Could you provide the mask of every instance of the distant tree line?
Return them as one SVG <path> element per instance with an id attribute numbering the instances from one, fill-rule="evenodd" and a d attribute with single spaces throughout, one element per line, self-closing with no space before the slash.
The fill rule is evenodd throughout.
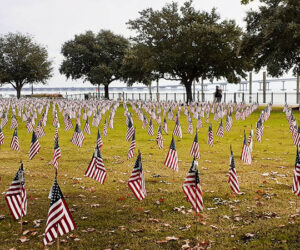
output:
<path id="1" fill-rule="evenodd" d="M 193 7 L 193 1 L 187 1 L 181 6 L 174 2 L 167 4 L 160 10 L 146 9 L 139 12 L 139 17 L 127 23 L 129 29 L 134 31 L 136 35 L 127 39 L 108 30 L 102 30 L 97 33 L 90 31 L 78 35 L 63 44 L 61 51 L 64 58 L 60 66 L 60 73 L 71 79 L 81 79 L 97 86 L 104 85 L 105 97 L 109 99 L 109 84 L 116 80 L 123 81 L 130 87 L 135 83 L 141 83 L 148 86 L 154 81 L 162 79 L 179 81 L 185 88 L 188 102 L 192 101 L 192 83 L 201 79 L 218 79 L 225 78 L 228 82 L 237 83 L 246 78 L 246 73 L 253 70 L 257 72 L 265 66 L 269 75 L 278 77 L 292 70 L 294 75 L 300 74 L 300 0 L 260 0 L 261 5 L 257 11 L 251 10 L 246 14 L 245 20 L 247 24 L 245 32 L 232 20 L 222 20 L 214 8 L 209 12 L 197 10 Z M 24 85 L 41 83 L 45 84 L 52 75 L 52 63 L 48 58 L 48 53 L 45 47 L 34 42 L 31 36 L 18 33 L 10 33 L 0 37 L 0 84 L 10 84 L 16 89 L 18 99 L 21 95 L 21 90 Z M 252 0 L 241 0 L 241 4 L 248 4 Z"/>

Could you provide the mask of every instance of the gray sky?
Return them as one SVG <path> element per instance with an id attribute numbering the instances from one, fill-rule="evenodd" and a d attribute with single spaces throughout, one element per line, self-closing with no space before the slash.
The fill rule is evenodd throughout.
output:
<path id="1" fill-rule="evenodd" d="M 0 35 L 10 32 L 15 32 L 28 33 L 34 36 L 35 40 L 48 48 L 49 56 L 54 63 L 54 76 L 48 82 L 48 86 L 65 86 L 66 83 L 70 86 L 77 86 L 83 81 L 78 81 L 66 80 L 65 76 L 59 74 L 58 69 L 63 58 L 60 53 L 61 46 L 64 42 L 73 38 L 75 34 L 83 33 L 87 30 L 91 30 L 97 32 L 101 29 L 109 29 L 118 34 L 121 34 L 128 38 L 131 32 L 127 29 L 126 22 L 130 19 L 134 19 L 139 16 L 138 12 L 146 8 L 151 7 L 154 9 L 159 9 L 170 1 L 162 0 L 68 0 L 0 0 Z M 257 8 L 257 2 L 246 6 L 242 6 L 239 0 L 194 0 L 194 6 L 198 9 L 209 11 L 215 6 L 222 19 L 234 19 L 240 26 L 245 27 L 243 20 L 247 10 L 251 8 Z M 177 0 L 181 4 L 185 0 Z M 87 82 L 85 86 L 90 86 Z"/>

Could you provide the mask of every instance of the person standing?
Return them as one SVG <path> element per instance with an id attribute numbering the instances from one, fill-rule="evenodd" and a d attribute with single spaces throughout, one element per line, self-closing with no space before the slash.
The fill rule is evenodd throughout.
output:
<path id="1" fill-rule="evenodd" d="M 218 87 L 220 86 L 216 86 L 215 98 L 215 102 L 220 103 L 222 99 L 222 90 Z"/>

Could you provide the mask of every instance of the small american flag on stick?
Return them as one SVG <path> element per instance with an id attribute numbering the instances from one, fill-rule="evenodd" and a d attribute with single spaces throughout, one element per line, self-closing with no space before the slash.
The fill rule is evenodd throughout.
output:
<path id="1" fill-rule="evenodd" d="M 37 138 L 41 138 L 41 137 L 45 136 L 45 133 L 41 123 L 41 121 L 39 121 L 36 129 L 36 134 Z"/>
<path id="2" fill-rule="evenodd" d="M 145 180 L 142 165 L 141 155 L 139 151 L 139 153 L 137 159 L 132 172 L 129 180 L 128 183 L 129 188 L 131 189 L 135 196 L 139 201 L 143 200 L 146 196 L 147 195 L 145 185 Z"/>
<path id="3" fill-rule="evenodd" d="M 197 131 L 196 131 L 194 139 L 190 153 L 191 156 L 197 159 L 200 159 L 200 153 L 199 144 Z"/>
<path id="4" fill-rule="evenodd" d="M 293 179 L 292 191 L 295 195 L 300 196 L 300 159 L 298 147 L 297 146 L 297 151 L 296 158 L 294 174 Z"/>
<path id="5" fill-rule="evenodd" d="M 2 128 L 0 125 L 0 145 L 4 144 L 4 137 L 5 139 L 2 129 Z"/>
<path id="6" fill-rule="evenodd" d="M 218 130 L 217 131 L 216 135 L 220 137 L 224 137 L 224 131 L 223 126 L 222 119 L 221 119 Z"/>
<path id="7" fill-rule="evenodd" d="M 50 191 L 49 198 L 51 199 L 46 226 L 43 242 L 44 246 L 55 240 L 57 238 L 75 229 L 76 225 L 69 210 L 57 181 L 55 177 L 54 183 Z"/>
<path id="8" fill-rule="evenodd" d="M 189 201 L 196 213 L 198 213 L 203 210 L 203 197 L 202 199 L 203 194 L 201 189 L 199 176 L 198 169 L 198 162 L 194 159 L 191 167 L 185 179 L 184 178 L 183 190 L 185 194 L 188 201 Z"/>
<path id="9" fill-rule="evenodd" d="M 126 136 L 126 140 L 128 141 L 132 138 L 134 131 L 134 129 L 131 118 L 129 118 L 128 121 L 127 131 Z"/>
<path id="10" fill-rule="evenodd" d="M 37 137 L 35 132 L 33 131 L 32 135 L 32 139 L 29 152 L 29 158 L 30 160 L 34 158 L 33 157 L 40 151 L 40 145 Z"/>
<path id="11" fill-rule="evenodd" d="M 246 163 L 249 164 L 251 164 L 252 161 L 251 156 L 250 148 L 249 148 L 245 132 L 244 130 L 244 138 L 242 151 L 241 156 L 241 160 Z"/>
<path id="12" fill-rule="evenodd" d="M 128 153 L 128 159 L 130 159 L 134 157 L 134 151 L 136 147 L 136 134 L 135 129 L 134 131 L 130 145 Z"/>
<path id="13" fill-rule="evenodd" d="M 178 171 L 178 157 L 175 145 L 174 137 L 172 135 L 172 138 L 169 150 L 165 161 L 164 165 L 174 170 L 174 171 Z"/>
<path id="14" fill-rule="evenodd" d="M 17 128 L 15 128 L 11 142 L 10 146 L 11 148 L 12 149 L 16 151 L 19 151 L 20 150 L 19 145 L 19 141 L 18 137 Z"/>
<path id="15" fill-rule="evenodd" d="M 177 115 L 176 118 L 177 116 L 175 126 L 173 131 L 173 135 L 178 137 L 181 138 L 182 138 L 182 130 L 180 125 L 179 118 Z"/>
<path id="16" fill-rule="evenodd" d="M 10 129 L 14 129 L 18 127 L 18 123 L 15 115 L 12 115 L 11 124 Z"/>
<path id="17" fill-rule="evenodd" d="M 164 118 L 163 127 L 162 128 L 165 133 L 168 134 L 168 131 L 166 118 Z"/>
<path id="18" fill-rule="evenodd" d="M 148 134 L 151 136 L 155 135 L 154 134 L 154 130 L 152 116 L 150 119 L 148 130 Z"/>
<path id="19" fill-rule="evenodd" d="M 27 196 L 25 186 L 25 182 L 23 165 L 21 162 L 21 165 L 19 169 L 16 174 L 15 178 L 14 178 L 10 187 L 6 194 L 5 198 L 11 213 L 14 219 L 17 220 L 27 214 Z"/>
<path id="20" fill-rule="evenodd" d="M 77 123 L 75 129 L 72 140 L 71 142 L 75 145 L 79 147 L 81 147 L 83 143 L 84 139 L 84 136 L 81 130 L 79 125 Z"/>
<path id="21" fill-rule="evenodd" d="M 159 126 L 156 140 L 157 142 L 157 146 L 158 144 L 159 149 L 163 148 L 163 140 L 161 126 L 160 124 Z"/>
<path id="22" fill-rule="evenodd" d="M 233 192 L 237 194 L 240 192 L 239 184 L 237 175 L 236 171 L 234 158 L 231 146 L 230 147 L 231 151 L 230 160 L 229 177 L 229 181 L 228 181 Z"/>
<path id="23" fill-rule="evenodd" d="M 96 145 L 94 153 L 90 163 L 87 170 L 86 169 L 85 175 L 97 181 L 101 184 L 104 184 L 104 182 L 106 178 L 107 175 L 103 160 L 101 154 L 99 147 Z"/>
<path id="24" fill-rule="evenodd" d="M 226 124 L 225 128 L 227 132 L 229 132 L 231 128 L 233 123 L 233 118 L 232 120 L 231 112 L 228 116 L 227 114 L 226 120 Z"/>
<path id="25" fill-rule="evenodd" d="M 85 132 L 85 133 L 90 135 L 91 133 L 89 122 L 88 116 L 87 118 L 86 116 L 86 121 L 85 126 L 83 132 Z"/>
<path id="26" fill-rule="evenodd" d="M 210 122 L 208 132 L 208 140 L 207 141 L 208 145 L 213 146 L 213 134 L 212 129 L 212 125 Z"/>
<path id="27" fill-rule="evenodd" d="M 97 142 L 96 142 L 99 148 L 99 149 L 103 146 L 103 142 L 101 136 L 99 128 L 98 129 L 97 138 Z"/>
<path id="28" fill-rule="evenodd" d="M 106 137 L 107 135 L 108 130 L 107 127 L 107 120 L 105 117 L 105 120 L 103 130 L 103 137 Z"/>
<path id="29" fill-rule="evenodd" d="M 59 146 L 58 139 L 58 137 L 57 137 L 54 143 L 54 152 L 53 156 L 52 163 L 54 167 L 58 168 L 58 159 L 61 158 L 61 150 Z"/>

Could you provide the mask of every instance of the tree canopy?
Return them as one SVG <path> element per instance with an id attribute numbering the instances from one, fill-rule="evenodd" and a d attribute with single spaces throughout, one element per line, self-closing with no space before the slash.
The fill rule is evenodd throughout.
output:
<path id="1" fill-rule="evenodd" d="M 151 85 L 151 82 L 159 79 L 159 72 L 156 71 L 156 67 L 154 58 L 152 53 L 149 47 L 143 44 L 135 44 L 129 49 L 125 55 L 122 67 L 123 80 L 131 87 L 134 83 L 141 83 L 145 85 Z"/>
<path id="2" fill-rule="evenodd" d="M 245 70 L 248 66 L 248 61 L 246 57 L 240 54 L 239 49 L 241 44 L 243 32 L 236 24 L 233 20 L 221 20 L 219 16 L 214 9 L 210 12 L 200 11 L 196 10 L 192 5 L 192 1 L 187 1 L 179 8 L 177 3 L 166 4 L 161 10 L 146 9 L 140 12 L 140 16 L 137 19 L 128 21 L 129 28 L 135 31 L 137 35 L 132 38 L 133 42 L 140 46 L 145 46 L 151 55 L 151 68 L 150 72 L 158 72 L 161 77 L 168 80 L 178 80 L 185 86 L 187 94 L 187 102 L 192 100 L 191 88 L 193 80 L 199 80 L 200 77 L 212 79 L 224 77 L 231 82 L 238 82 L 241 77 L 246 77 Z M 142 55 L 137 52 L 136 57 Z"/>
<path id="3" fill-rule="evenodd" d="M 257 12 L 252 10 L 248 12 L 245 20 L 247 23 L 247 34 L 243 43 L 242 50 L 246 53 L 251 56 L 253 61 L 255 70 L 259 71 L 262 67 L 266 67 L 269 74 L 275 77 L 280 76 L 292 70 L 295 75 L 300 73 L 300 0 L 261 0 L 262 4 Z"/>
<path id="4" fill-rule="evenodd" d="M 98 34 L 94 34 L 92 31 L 88 31 L 84 34 L 76 35 L 74 39 L 66 42 L 63 44 L 61 52 L 65 58 L 62 63 L 60 69 L 60 73 L 65 74 L 67 78 L 76 79 L 82 79 L 89 82 L 94 85 L 98 85 L 103 84 L 105 88 L 105 97 L 109 99 L 108 90 L 108 85 L 114 81 L 122 78 L 122 72 L 121 70 L 122 64 L 126 51 L 129 47 L 129 43 L 127 39 L 122 36 L 113 33 L 107 30 L 101 30 Z"/>
<path id="5" fill-rule="evenodd" d="M 1 84 L 8 84 L 12 85 L 17 92 L 17 97 L 20 98 L 21 94 L 21 90 L 25 84 L 35 84 L 39 83 L 46 84 L 46 80 L 50 78 L 52 69 L 51 66 L 52 62 L 48 60 L 48 53 L 46 48 L 34 42 L 31 36 L 18 33 L 10 33 L 0 37 L 0 80 Z"/>

